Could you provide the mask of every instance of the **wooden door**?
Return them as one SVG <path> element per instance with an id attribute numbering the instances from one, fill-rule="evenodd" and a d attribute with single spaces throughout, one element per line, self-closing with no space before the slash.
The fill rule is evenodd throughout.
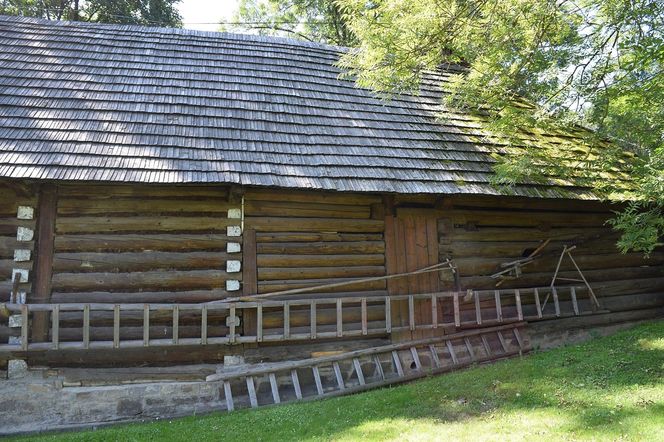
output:
<path id="1" fill-rule="evenodd" d="M 438 249 L 437 212 L 433 210 L 423 209 L 396 209 L 396 215 L 387 215 L 385 221 L 386 265 L 388 274 L 404 273 L 413 271 L 439 263 Z M 439 290 L 439 271 L 388 280 L 388 294 L 393 295 L 432 293 Z M 392 302 L 392 326 L 407 326 L 409 322 L 408 301 Z M 415 303 L 414 314 L 415 324 L 430 324 L 432 314 L 430 301 L 420 302 Z M 408 331 L 392 332 L 392 341 L 399 341 L 422 338 L 432 336 L 434 331 L 430 330 Z"/>

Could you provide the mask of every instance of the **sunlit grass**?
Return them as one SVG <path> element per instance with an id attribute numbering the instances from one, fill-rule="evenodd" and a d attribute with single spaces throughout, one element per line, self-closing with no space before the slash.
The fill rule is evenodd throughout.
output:
<path id="1" fill-rule="evenodd" d="M 664 440 L 664 320 L 580 345 L 559 349 L 428 379 L 406 385 L 345 397 L 309 403 L 293 404 L 251 411 L 247 410 L 206 416 L 111 427 L 96 431 L 55 434 L 33 438 L 47 440 L 105 440 L 221 440 L 235 441 L 271 440 L 406 441 L 462 440 Z"/>

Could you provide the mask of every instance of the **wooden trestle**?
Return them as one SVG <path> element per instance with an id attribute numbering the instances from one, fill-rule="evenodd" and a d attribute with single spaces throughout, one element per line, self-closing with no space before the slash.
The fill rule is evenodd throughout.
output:
<path id="1" fill-rule="evenodd" d="M 213 374 L 207 377 L 207 382 L 217 382 L 223 385 L 227 410 L 276 404 L 293 401 L 314 399 L 342 395 L 416 379 L 429 375 L 447 372 L 474 364 L 506 358 L 528 352 L 531 348 L 521 323 L 465 331 L 441 337 L 414 341 L 349 352 L 336 355 L 268 365 L 263 367 L 246 369 L 242 367 L 233 372 Z"/>

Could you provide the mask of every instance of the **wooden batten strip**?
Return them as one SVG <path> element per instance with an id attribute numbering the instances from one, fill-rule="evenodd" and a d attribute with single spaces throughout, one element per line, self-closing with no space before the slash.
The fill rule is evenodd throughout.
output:
<path id="1" fill-rule="evenodd" d="M 208 340 L 208 310 L 207 306 L 203 306 L 201 310 L 201 343 L 202 345 L 206 345 Z"/>
<path id="2" fill-rule="evenodd" d="M 495 299 L 495 303 L 497 315 L 497 318 L 498 322 L 503 322 L 503 318 L 501 304 L 500 290 L 495 290 L 494 293 Z"/>
<path id="3" fill-rule="evenodd" d="M 537 317 L 541 319 L 542 317 L 542 310 L 540 300 L 539 292 L 538 288 L 534 288 L 534 296 L 536 309 L 537 313 Z"/>
<path id="4" fill-rule="evenodd" d="M 476 321 L 477 325 L 481 325 L 482 323 L 482 318 L 480 302 L 480 296 L 478 292 L 474 292 L 471 290 L 469 290 L 469 294 L 473 295 L 475 307 Z"/>
<path id="5" fill-rule="evenodd" d="M 555 314 L 558 318 L 561 314 L 560 309 L 559 299 L 557 291 L 558 290 L 554 287 L 551 288 L 552 292 L 552 296 L 554 302 Z"/>
<path id="6" fill-rule="evenodd" d="M 179 340 L 179 309 L 178 305 L 174 305 L 172 311 L 172 340 L 174 345 L 177 345 Z"/>
<path id="7" fill-rule="evenodd" d="M 83 308 L 83 348 L 88 350 L 90 342 L 90 304 L 85 304 Z"/>
<path id="8" fill-rule="evenodd" d="M 570 289 L 570 294 L 573 306 L 574 313 L 577 317 L 579 314 L 579 309 L 577 299 L 576 289 L 572 286 Z"/>
<path id="9" fill-rule="evenodd" d="M 288 302 L 284 302 L 283 307 L 283 333 L 284 339 L 289 339 L 290 337 L 290 306 Z"/>
<path id="10" fill-rule="evenodd" d="M 458 292 L 454 292 L 453 298 L 454 318 L 454 322 L 456 327 L 460 327 L 461 323 L 460 313 L 459 298 L 459 294 Z"/>
<path id="11" fill-rule="evenodd" d="M 262 342 L 263 338 L 263 306 L 259 303 L 256 308 L 257 308 L 256 317 L 256 332 L 257 342 Z"/>
<path id="12" fill-rule="evenodd" d="M 408 318 L 409 328 L 412 332 L 413 331 L 415 330 L 415 314 L 414 301 L 414 297 L 412 296 L 408 296 Z"/>
<path id="13" fill-rule="evenodd" d="M 342 303 L 342 299 L 340 298 L 336 300 L 336 327 L 337 337 L 343 337 L 343 322 Z"/>
<path id="14" fill-rule="evenodd" d="M 389 296 L 384 297 L 385 307 L 385 315 L 386 331 L 387 333 L 391 333 L 392 329 L 391 308 L 391 300 Z"/>
<path id="15" fill-rule="evenodd" d="M 438 298 L 435 294 L 431 294 L 431 310 L 432 322 L 432 326 L 434 329 L 438 328 L 438 306 L 437 302 Z"/>
<path id="16" fill-rule="evenodd" d="M 53 347 L 55 350 L 59 349 L 59 325 L 60 321 L 59 317 L 60 309 L 59 305 L 54 305 L 51 316 L 52 327 L 51 336 Z"/>
<path id="17" fill-rule="evenodd" d="M 311 339 L 317 339 L 317 308 L 316 301 L 312 299 L 310 307 L 310 331 Z"/>
<path id="18" fill-rule="evenodd" d="M 143 312 L 143 344 L 145 347 L 149 347 L 150 333 L 149 329 L 150 325 L 150 308 L 149 304 L 145 304 Z"/>
<path id="19" fill-rule="evenodd" d="M 521 299 L 520 291 L 519 289 L 515 289 L 514 291 L 515 295 L 515 299 L 517 311 L 518 320 L 521 321 L 523 320 L 523 315 Z"/>
<path id="20" fill-rule="evenodd" d="M 27 351 L 29 342 L 28 336 L 29 326 L 29 308 L 27 304 L 23 304 L 21 307 L 21 346 L 22 350 Z"/>
<path id="21" fill-rule="evenodd" d="M 113 347 L 117 349 L 120 345 L 120 305 L 115 304 L 113 311 Z"/>
<path id="22" fill-rule="evenodd" d="M 229 315 L 230 319 L 229 332 L 229 338 L 231 343 L 235 343 L 236 341 L 236 308 L 235 306 L 231 306 Z"/>
<path id="23" fill-rule="evenodd" d="M 366 298 L 362 298 L 361 303 L 361 324 L 362 334 L 367 336 L 368 330 L 367 306 L 367 300 Z"/>

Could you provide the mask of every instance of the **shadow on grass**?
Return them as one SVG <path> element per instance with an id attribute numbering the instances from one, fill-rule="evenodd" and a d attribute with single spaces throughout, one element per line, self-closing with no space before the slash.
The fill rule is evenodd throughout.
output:
<path id="1" fill-rule="evenodd" d="M 430 378 L 411 384 L 328 400 L 229 413 L 107 428 L 99 431 L 48 435 L 41 438 L 64 440 L 266 440 L 387 440 L 391 439 L 432 440 L 451 437 L 457 439 L 509 439 L 538 437 L 613 439 L 621 438 L 661 440 L 664 436 L 664 321 L 659 321 L 580 345 L 552 350 L 525 357 Z"/>

